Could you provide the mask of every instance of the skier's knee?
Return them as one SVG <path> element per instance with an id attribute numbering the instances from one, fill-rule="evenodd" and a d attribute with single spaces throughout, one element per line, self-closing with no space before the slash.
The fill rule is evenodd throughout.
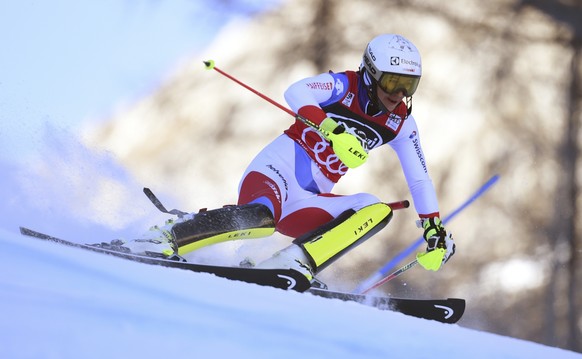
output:
<path id="1" fill-rule="evenodd" d="M 379 198 L 374 195 L 367 193 L 359 193 L 352 195 L 354 198 L 354 203 L 352 206 L 353 209 L 357 211 L 363 208 L 371 205 L 376 204 L 381 202 Z"/>

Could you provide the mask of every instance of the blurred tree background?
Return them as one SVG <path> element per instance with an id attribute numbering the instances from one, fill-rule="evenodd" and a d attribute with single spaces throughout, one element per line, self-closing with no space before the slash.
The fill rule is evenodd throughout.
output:
<path id="1" fill-rule="evenodd" d="M 244 89 L 213 72 L 205 71 L 201 61 L 212 57 L 219 67 L 283 104 L 282 92 L 294 81 L 328 70 L 358 69 L 366 43 L 379 33 L 400 33 L 415 42 L 423 57 L 423 78 L 414 99 L 414 115 L 418 121 L 428 166 L 439 195 L 442 215 L 449 213 L 495 173 L 502 177 L 498 184 L 447 226 L 457 240 L 458 252 L 443 270 L 432 274 L 417 267 L 381 288 L 381 294 L 423 297 L 456 296 L 468 299 L 468 310 L 460 325 L 582 352 L 582 296 L 580 187 L 582 167 L 580 157 L 582 106 L 582 4 L 576 0 L 449 0 L 365 1 L 317 0 L 287 0 L 279 7 L 229 25 L 210 47 L 170 77 L 158 92 L 119 114 L 90 134 L 91 143 L 112 152 L 142 181 L 176 195 L 182 208 L 218 207 L 235 201 L 239 178 L 255 153 L 291 124 L 292 118 Z M 350 290 L 420 236 L 413 209 L 396 213 L 388 227 L 322 273 L 322 279 L 335 288 Z M 345 194 L 369 191 L 388 201 L 410 198 L 396 156 L 387 148 L 372 152 L 368 165 L 349 173 L 333 192 Z M 214 11 L 239 12 L 248 16 L 255 13 L 234 0 L 207 1 Z M 286 246 L 290 240 L 283 238 L 276 245 Z"/>

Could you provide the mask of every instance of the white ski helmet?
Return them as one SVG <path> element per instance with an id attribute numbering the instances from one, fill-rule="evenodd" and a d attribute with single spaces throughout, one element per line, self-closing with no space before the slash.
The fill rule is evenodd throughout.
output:
<path id="1" fill-rule="evenodd" d="M 403 90 L 406 97 L 412 96 L 417 88 L 422 74 L 421 59 L 419 52 L 415 45 L 401 35 L 391 34 L 386 34 L 378 36 L 371 40 L 367 46 L 363 56 L 363 67 L 372 81 L 372 85 L 378 84 L 381 89 L 387 93 L 393 93 L 398 90 Z"/>

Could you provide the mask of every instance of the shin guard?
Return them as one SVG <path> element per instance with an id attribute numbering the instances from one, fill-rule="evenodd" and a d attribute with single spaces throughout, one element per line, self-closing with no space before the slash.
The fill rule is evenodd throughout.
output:
<path id="1" fill-rule="evenodd" d="M 273 234 L 275 230 L 275 225 L 273 217 L 269 209 L 265 206 L 261 204 L 247 204 L 236 206 L 228 206 L 221 208 L 197 213 L 192 219 L 176 224 L 172 229 L 178 248 L 178 253 L 182 255 L 205 246 L 231 240 L 256 238 L 269 236 Z"/>
<path id="2" fill-rule="evenodd" d="M 392 210 L 386 203 L 377 203 L 364 207 L 358 211 L 350 210 L 345 211 L 339 216 L 323 226 L 296 239 L 293 243 L 298 245 L 303 248 L 308 257 L 314 273 L 317 273 L 332 263 L 353 248 L 362 243 L 387 225 L 393 215 Z"/>

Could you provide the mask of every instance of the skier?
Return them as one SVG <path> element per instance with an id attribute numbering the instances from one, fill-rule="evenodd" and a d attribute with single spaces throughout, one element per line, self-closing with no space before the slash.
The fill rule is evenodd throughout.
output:
<path id="1" fill-rule="evenodd" d="M 134 252 L 155 251 L 168 255 L 177 251 L 182 254 L 207 245 L 227 240 L 267 236 L 275 231 L 294 238 L 293 243 L 257 266 L 261 268 L 294 268 L 310 279 L 338 258 L 382 229 L 392 217 L 392 209 L 373 195 L 365 193 L 340 196 L 331 193 L 334 186 L 348 170 L 366 162 L 369 151 L 388 143 L 394 149 L 400 161 L 419 219 L 418 224 L 427 243 L 426 252 L 417 257 L 420 264 L 428 270 L 437 270 L 456 252 L 453 239 L 441 222 L 435 189 L 429 176 L 416 122 L 411 114 L 413 97 L 421 77 L 421 59 L 417 48 L 401 35 L 385 34 L 373 38 L 366 48 L 358 71 L 330 72 L 303 79 L 291 85 L 283 95 L 293 111 L 311 123 L 298 119 L 254 158 L 243 175 L 239 187 L 238 204 L 186 216 L 163 227 L 153 227 L 146 238 L 122 244 Z"/>

